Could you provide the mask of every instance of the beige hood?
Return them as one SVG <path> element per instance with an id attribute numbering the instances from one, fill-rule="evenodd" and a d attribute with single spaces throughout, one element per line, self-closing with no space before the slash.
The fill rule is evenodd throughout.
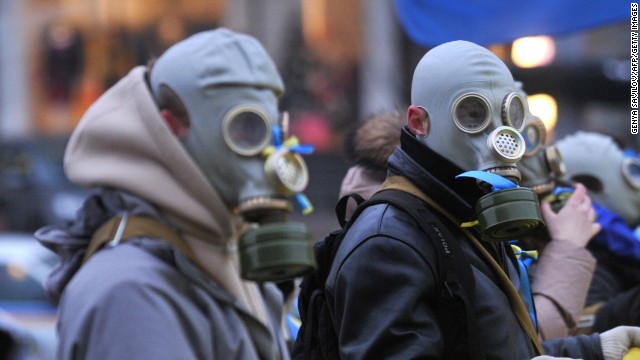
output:
<path id="1" fill-rule="evenodd" d="M 144 79 L 146 68 L 141 66 L 133 70 L 98 99 L 88 110 L 71 136 L 65 155 L 64 167 L 68 178 L 74 183 L 87 187 L 104 186 L 121 189 L 143 198 L 157 206 L 180 230 L 185 241 L 192 249 L 210 276 L 240 300 L 257 318 L 266 323 L 264 308 L 257 285 L 240 279 L 237 254 L 233 249 L 237 240 L 241 219 L 229 211 L 215 190 L 192 160 L 178 139 L 169 130 L 160 115 Z"/>

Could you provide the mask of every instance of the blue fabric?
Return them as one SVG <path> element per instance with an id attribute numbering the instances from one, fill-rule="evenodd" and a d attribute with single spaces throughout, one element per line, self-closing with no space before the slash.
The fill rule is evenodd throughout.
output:
<path id="1" fill-rule="evenodd" d="M 520 294 L 524 299 L 531 319 L 534 327 L 537 331 L 537 316 L 534 304 L 528 270 L 530 266 L 537 258 L 524 251 L 519 246 L 519 240 L 512 240 L 510 243 L 516 257 L 519 269 L 520 284 L 518 290 Z"/>
<path id="2" fill-rule="evenodd" d="M 526 301 L 526 304 L 528 308 L 530 317 L 532 321 L 534 328 L 537 329 L 537 318 L 534 306 L 530 282 L 529 283 L 528 269 L 526 266 L 524 261 L 520 258 L 517 259 L 520 275 L 520 287 L 519 291 Z"/>
<path id="3" fill-rule="evenodd" d="M 456 176 L 456 178 L 465 177 L 469 177 L 478 179 L 488 183 L 488 184 L 492 185 L 492 191 L 496 191 L 505 189 L 516 188 L 518 185 L 511 181 L 506 178 L 494 173 L 491 173 L 484 171 L 473 170 L 462 173 Z"/>
<path id="4" fill-rule="evenodd" d="M 290 335 L 292 340 L 296 340 L 301 324 L 300 317 L 298 311 L 298 297 L 296 297 L 292 308 L 289 312 L 285 314 L 285 321 L 287 329 Z"/>
<path id="5" fill-rule="evenodd" d="M 640 240 L 636 236 L 633 228 L 627 225 L 623 219 L 613 211 L 595 203 L 593 205 L 597 215 L 597 221 L 603 229 L 590 241 L 595 245 L 606 250 L 613 255 L 625 259 L 634 261 L 640 264 Z"/>
<path id="6" fill-rule="evenodd" d="M 539 35 L 560 35 L 572 32 L 581 31 L 621 21 L 630 21 L 630 2 L 623 0 L 595 0 L 591 1 L 575 0 L 548 0 L 526 1 L 490 0 L 461 0 L 457 1 L 441 0 L 394 0 L 396 14 L 404 30 L 411 40 L 424 47 L 432 47 L 452 40 L 466 40 L 482 45 L 510 42 L 520 37 Z"/>

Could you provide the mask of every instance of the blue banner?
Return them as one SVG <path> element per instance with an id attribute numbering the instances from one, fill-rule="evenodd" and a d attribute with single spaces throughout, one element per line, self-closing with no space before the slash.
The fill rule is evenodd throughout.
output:
<path id="1" fill-rule="evenodd" d="M 548 0 L 526 1 L 494 0 L 394 0 L 396 14 L 404 30 L 410 39 L 420 46 L 431 47 L 453 40 L 466 40 L 485 46 L 498 43 L 507 43 L 524 36 L 546 35 L 555 36 L 586 30 L 623 21 L 630 21 L 630 1 L 624 0 Z"/>

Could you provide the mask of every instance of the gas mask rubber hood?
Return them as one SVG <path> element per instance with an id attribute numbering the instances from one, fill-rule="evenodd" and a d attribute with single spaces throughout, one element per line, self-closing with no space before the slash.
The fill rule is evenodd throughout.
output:
<path id="1" fill-rule="evenodd" d="M 154 64 L 150 72 L 151 89 L 157 100 L 164 86 L 173 92 L 184 105 L 191 127 L 188 134 L 180 139 L 190 156 L 231 210 L 241 215 L 251 226 L 241 237 L 239 244 L 241 271 L 244 278 L 258 281 L 281 280 L 298 276 L 307 272 L 314 267 L 311 234 L 303 224 L 288 222 L 288 214 L 293 209 L 288 197 L 299 194 L 307 185 L 308 171 L 300 155 L 292 150 L 295 146 L 281 146 L 287 143 L 287 127 L 278 110 L 278 100 L 285 88 L 275 65 L 261 44 L 252 37 L 222 28 L 197 34 L 169 48 Z"/>
<path id="2" fill-rule="evenodd" d="M 264 163 L 260 157 L 248 157 L 237 153 L 225 143 L 222 127 L 224 118 L 235 108 L 245 105 L 265 114 L 268 122 L 266 133 L 270 135 L 272 126 L 276 125 L 278 117 L 277 102 L 284 89 L 277 69 L 258 41 L 251 37 L 223 29 L 198 34 L 169 48 L 154 64 L 150 74 L 151 88 L 157 100 L 162 85 L 170 88 L 183 102 L 191 122 L 191 132 L 182 140 L 186 149 L 213 186 L 230 207 L 239 206 L 242 188 L 269 196 L 270 189 L 263 181 L 264 177 L 257 178 Z"/>
<path id="3" fill-rule="evenodd" d="M 417 66 L 413 75 L 411 101 L 415 105 L 422 107 L 426 110 L 430 118 L 430 134 L 427 139 L 422 139 L 426 145 L 464 170 L 479 170 L 495 172 L 516 182 L 520 181 L 520 175 L 515 164 L 524 154 L 524 142 L 518 131 L 523 127 L 525 102 L 516 91 L 514 81 L 508 69 L 501 60 L 485 48 L 466 41 L 453 41 L 433 48 L 424 56 Z"/>
<path id="4" fill-rule="evenodd" d="M 629 226 L 635 226 L 640 224 L 640 174 L 640 158 L 634 154 L 628 154 L 616 143 L 612 137 L 596 132 L 578 131 L 557 141 L 556 145 L 563 156 L 566 166 L 566 173 L 563 179 L 566 183 L 581 182 L 589 189 L 589 195 L 594 202 L 607 207 L 622 217 Z"/>
<path id="5" fill-rule="evenodd" d="M 521 174 L 516 165 L 525 153 L 525 142 L 520 132 L 524 126 L 527 103 L 518 92 L 511 73 L 503 62 L 486 48 L 467 41 L 452 41 L 435 47 L 427 52 L 417 65 L 412 79 L 411 104 L 423 109 L 428 116 L 429 130 L 426 136 L 419 136 L 418 139 L 432 150 L 464 170 L 458 177 L 474 177 L 479 186 L 488 192 L 473 206 L 477 221 L 464 224 L 465 227 L 476 227 L 483 239 L 489 241 L 511 240 L 530 233 L 544 225 L 537 197 L 530 189 L 517 186 L 521 179 Z"/>

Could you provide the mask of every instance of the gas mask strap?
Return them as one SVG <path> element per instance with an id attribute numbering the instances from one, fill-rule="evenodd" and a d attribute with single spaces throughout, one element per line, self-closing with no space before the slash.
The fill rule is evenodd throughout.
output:
<path id="1" fill-rule="evenodd" d="M 471 243 L 481 255 L 489 264 L 501 283 L 510 301 L 509 301 L 521 326 L 525 329 L 535 349 L 536 355 L 541 355 L 543 351 L 541 344 L 528 312 L 528 310 L 521 297 L 506 273 L 502 268 L 482 245 L 475 235 L 466 228 L 462 228 L 463 233 L 471 240 Z M 408 180 L 400 175 L 387 178 L 379 191 L 390 189 L 395 189 L 407 192 L 419 198 L 424 201 L 434 209 L 443 215 L 450 221 L 457 226 L 462 222 L 434 201 Z"/>

